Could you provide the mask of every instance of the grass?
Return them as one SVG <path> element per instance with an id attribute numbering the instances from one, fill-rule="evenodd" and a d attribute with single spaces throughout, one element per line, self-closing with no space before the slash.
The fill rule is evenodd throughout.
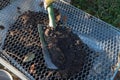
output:
<path id="1" fill-rule="evenodd" d="M 99 18 L 108 23 L 112 24 L 112 25 L 120 28 L 120 0 L 72 0 L 72 4 L 78 8 L 82 9 L 83 11 L 87 12 L 92 15 L 97 17 L 98 18 Z"/>

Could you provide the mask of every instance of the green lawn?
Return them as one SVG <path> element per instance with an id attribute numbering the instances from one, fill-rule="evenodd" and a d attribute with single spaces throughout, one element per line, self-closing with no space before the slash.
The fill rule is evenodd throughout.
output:
<path id="1" fill-rule="evenodd" d="M 120 0 L 72 0 L 72 4 L 77 7 L 91 14 L 92 15 L 96 16 L 96 17 L 101 19 L 106 22 L 112 24 L 112 25 L 120 28 Z"/>

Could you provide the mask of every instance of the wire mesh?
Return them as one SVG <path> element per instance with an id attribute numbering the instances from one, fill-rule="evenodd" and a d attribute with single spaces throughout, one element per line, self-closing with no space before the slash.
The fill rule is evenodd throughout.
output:
<path id="1" fill-rule="evenodd" d="M 43 54 L 42 55 L 40 44 L 39 37 L 36 26 L 28 24 L 29 25 L 24 25 L 23 20 L 20 18 L 18 16 L 25 12 L 29 10 L 37 12 L 41 11 L 39 12 L 43 13 L 37 17 L 42 19 L 47 20 L 47 17 L 46 12 L 43 7 L 40 7 L 39 4 L 42 0 L 26 0 L 28 1 L 20 0 L 16 0 L 16 1 L 7 6 L 0 11 L 0 25 L 4 25 L 5 29 L 1 31 L 1 51 L 5 53 L 1 54 L 1 56 L 11 63 L 11 65 L 15 66 L 16 68 L 22 72 L 31 79 L 39 80 L 37 79 L 46 80 L 69 80 L 110 80 L 114 72 L 112 68 L 118 61 L 118 54 L 120 51 L 120 34 L 119 30 L 108 24 L 74 7 L 68 4 L 63 3 L 59 2 L 55 3 L 54 6 L 55 8 L 59 9 L 59 10 L 63 17 L 65 16 L 67 17 L 67 21 L 65 25 L 72 29 L 74 33 L 76 33 L 82 40 L 85 44 L 82 48 L 86 49 L 88 56 L 86 57 L 86 61 L 84 65 L 83 64 L 83 69 L 77 74 L 74 75 L 67 79 L 68 78 L 61 78 L 56 71 L 51 71 L 47 69 L 44 63 Z M 25 54 L 30 53 L 30 52 L 34 53 L 36 57 L 31 61 L 26 63 L 21 62 L 23 59 Z M 20 9 L 20 10 L 17 9 L 21 8 Z M 1 6 L 4 4 L 0 5 Z"/>
<path id="2" fill-rule="evenodd" d="M 1 0 L 0 3 L 0 10 L 7 6 L 9 3 L 10 5 L 10 0 Z"/>

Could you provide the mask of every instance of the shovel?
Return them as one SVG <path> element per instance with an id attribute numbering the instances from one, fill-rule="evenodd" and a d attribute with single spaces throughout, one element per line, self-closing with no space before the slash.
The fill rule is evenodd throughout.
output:
<path id="1" fill-rule="evenodd" d="M 54 65 L 50 57 L 49 51 L 47 47 L 47 44 L 44 37 L 43 26 L 42 24 L 39 24 L 37 25 L 40 38 L 40 41 L 42 45 L 42 50 L 44 57 L 44 58 L 47 68 L 55 70 L 56 69 L 58 69 L 58 67 Z"/>
<path id="2" fill-rule="evenodd" d="M 47 67 L 50 69 L 55 69 L 53 70 L 58 69 L 58 67 L 54 65 L 51 59 L 49 51 L 47 47 L 47 44 L 44 37 L 43 26 L 42 24 L 39 24 L 37 25 L 40 38 L 40 41 L 42 45 L 42 50 L 44 57 L 45 62 Z M 45 3 L 47 3 L 45 6 L 46 10 L 47 8 L 49 19 L 49 26 L 55 28 L 56 26 L 54 14 L 52 3 L 55 1 L 53 0 L 45 0 Z"/>

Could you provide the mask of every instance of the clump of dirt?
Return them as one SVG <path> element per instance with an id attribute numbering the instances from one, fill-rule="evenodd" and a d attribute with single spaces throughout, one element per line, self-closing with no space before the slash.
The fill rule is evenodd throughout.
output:
<path id="1" fill-rule="evenodd" d="M 43 14 L 45 13 L 42 13 L 36 12 L 28 11 L 24 13 L 19 17 L 22 19 L 24 25 L 37 25 L 38 23 L 46 25 L 49 23 L 48 19 L 43 19 L 48 17 L 45 17 L 47 16 Z M 40 18 L 40 16 L 41 16 L 41 17 Z"/>
<path id="2" fill-rule="evenodd" d="M 39 12 L 35 12 L 31 11 L 26 12 L 19 17 L 21 20 L 22 18 L 22 23 L 25 25 L 32 25 L 36 27 L 38 23 L 40 24 L 47 25 L 44 27 L 45 39 L 48 44 L 48 48 L 51 56 L 51 58 L 53 62 L 59 69 L 57 72 L 60 76 L 61 77 L 65 77 L 65 78 L 67 77 L 68 78 L 76 74 L 81 71 L 82 71 L 84 64 L 86 64 L 85 61 L 86 63 L 86 58 L 88 55 L 83 47 L 85 45 L 76 34 L 73 33 L 70 29 L 65 26 L 64 27 L 59 25 L 59 24 L 63 23 L 60 20 L 61 15 L 59 13 L 57 9 L 55 15 L 56 19 L 57 27 L 56 29 L 52 29 L 49 27 L 47 27 L 47 26 L 49 22 L 48 17 L 46 16 L 47 14 Z M 40 17 L 41 16 L 43 17 Z"/>
<path id="3" fill-rule="evenodd" d="M 52 60 L 55 65 L 59 67 L 60 71 L 60 74 L 65 77 L 67 76 L 68 77 L 73 75 L 79 72 L 81 71 L 79 70 L 82 70 L 84 64 L 85 58 L 87 55 L 85 51 L 84 49 L 83 51 L 83 45 L 84 45 L 83 43 L 77 35 L 75 34 L 69 29 L 65 27 L 57 26 L 57 28 L 55 30 L 49 29 L 50 30 L 46 29 L 45 32 L 47 31 L 47 35 L 45 35 L 45 38 L 48 44 L 48 46 Z"/>
<path id="4" fill-rule="evenodd" d="M 32 25 L 37 25 L 38 23 L 46 25 L 48 25 L 49 21 L 46 15 L 48 14 L 44 15 L 46 14 L 43 13 L 36 12 L 28 11 L 24 13 L 19 17 L 23 20 L 23 24 L 25 25 L 29 25 L 27 24 Z M 56 19 L 55 20 L 57 24 L 60 20 L 61 16 L 57 9 L 54 9 L 55 14 L 56 18 L 55 16 Z M 41 17 L 40 18 L 40 16 L 41 16 Z"/>

